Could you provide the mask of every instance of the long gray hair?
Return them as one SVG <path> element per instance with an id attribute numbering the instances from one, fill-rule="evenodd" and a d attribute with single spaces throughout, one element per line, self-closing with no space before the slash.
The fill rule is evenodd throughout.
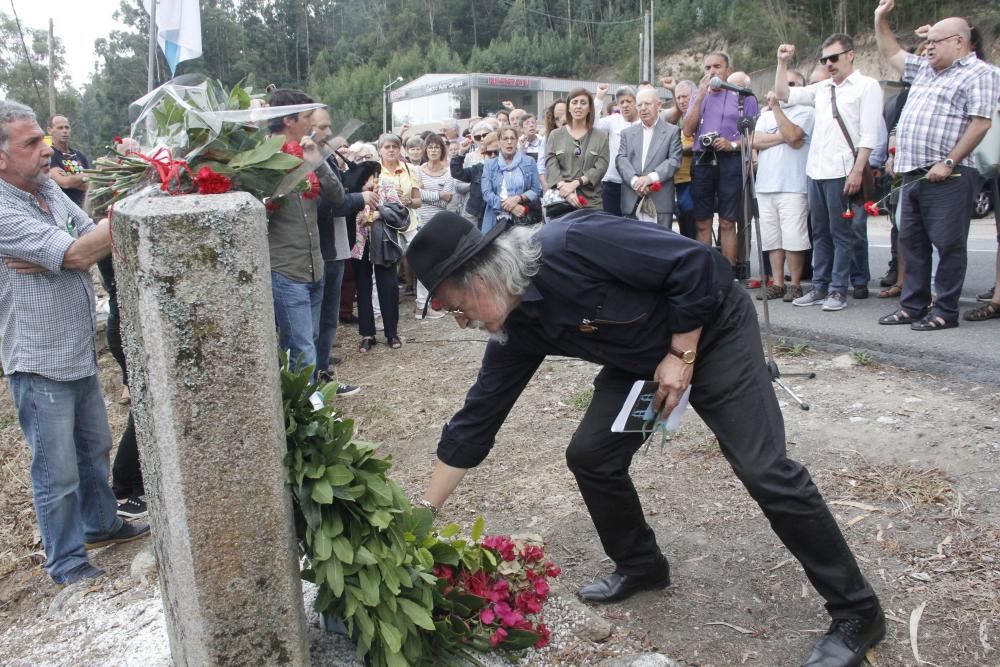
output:
<path id="1" fill-rule="evenodd" d="M 7 130 L 7 124 L 20 120 L 27 120 L 37 122 L 37 117 L 34 111 L 30 107 L 9 99 L 4 101 L 0 101 L 0 150 L 8 151 L 9 145 L 9 136 Z"/>
<path id="2" fill-rule="evenodd" d="M 522 296 L 530 285 L 532 277 L 538 273 L 541 261 L 541 245 L 533 238 L 540 225 L 529 226 L 520 225 L 515 226 L 501 234 L 496 240 L 448 279 L 453 286 L 462 290 L 471 290 L 474 277 L 478 276 L 484 280 L 492 297 L 496 298 L 498 302 L 506 302 L 510 296 Z"/>

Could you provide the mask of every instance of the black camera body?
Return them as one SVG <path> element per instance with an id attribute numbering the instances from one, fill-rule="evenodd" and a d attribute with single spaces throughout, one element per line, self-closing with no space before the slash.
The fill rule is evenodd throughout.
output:
<path id="1" fill-rule="evenodd" d="M 710 132 L 704 134 L 700 136 L 699 141 L 701 146 L 706 149 L 713 147 L 714 141 L 720 137 L 720 134 L 717 132 Z"/>

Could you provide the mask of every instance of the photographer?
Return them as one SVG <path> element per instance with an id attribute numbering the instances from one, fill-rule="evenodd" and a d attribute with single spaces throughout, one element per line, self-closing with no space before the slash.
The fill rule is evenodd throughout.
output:
<path id="1" fill-rule="evenodd" d="M 738 93 L 725 90 L 710 91 L 709 83 L 714 76 L 725 82 L 732 73 L 730 58 L 726 53 L 719 51 L 706 54 L 704 61 L 705 74 L 683 120 L 683 133 L 695 137 L 691 187 L 698 240 L 711 246 L 713 214 L 719 213 L 719 235 L 722 253 L 733 266 L 738 258 L 738 245 L 736 225 L 742 200 L 743 182 L 741 163 L 741 142 L 738 124 L 740 117 Z M 757 100 L 751 96 L 744 101 L 744 114 L 750 118 L 756 117 L 758 113 Z"/>

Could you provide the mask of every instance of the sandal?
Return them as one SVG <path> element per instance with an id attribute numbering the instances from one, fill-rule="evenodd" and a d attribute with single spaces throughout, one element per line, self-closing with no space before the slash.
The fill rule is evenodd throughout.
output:
<path id="1" fill-rule="evenodd" d="M 911 324 L 920 321 L 918 317 L 911 317 L 904 309 L 899 309 L 888 315 L 879 318 L 878 323 L 882 325 L 894 325 Z"/>
<path id="2" fill-rule="evenodd" d="M 363 337 L 359 345 L 358 349 L 360 353 L 366 353 L 370 351 L 371 347 L 378 343 L 374 337 Z"/>
<path id="3" fill-rule="evenodd" d="M 995 318 L 1000 318 L 1000 304 L 989 302 L 979 307 L 966 311 L 962 317 L 967 321 L 977 322 Z"/>
<path id="4" fill-rule="evenodd" d="M 387 341 L 388 346 L 392 349 L 397 349 L 401 348 L 402 344 L 401 340 L 398 336 L 394 336 Z"/>
<path id="5" fill-rule="evenodd" d="M 922 319 L 911 324 L 911 329 L 915 331 L 933 331 L 959 327 L 958 320 L 948 321 L 939 316 L 928 315 Z"/>
<path id="6" fill-rule="evenodd" d="M 902 287 L 901 285 L 896 284 L 881 290 L 878 295 L 878 298 L 897 298 L 901 295 Z"/>

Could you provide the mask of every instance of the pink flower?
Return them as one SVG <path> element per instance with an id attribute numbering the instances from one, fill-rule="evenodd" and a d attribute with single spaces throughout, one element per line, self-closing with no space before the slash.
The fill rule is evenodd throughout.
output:
<path id="1" fill-rule="evenodd" d="M 494 606 L 494 610 L 499 617 L 502 625 L 506 627 L 514 627 L 525 619 L 519 611 L 511 609 L 510 605 L 505 602 L 497 602 Z"/>
<path id="2" fill-rule="evenodd" d="M 525 546 L 521 553 L 525 561 L 530 562 L 540 561 L 544 557 L 544 553 L 541 547 L 531 544 Z"/>
<path id="3" fill-rule="evenodd" d="M 542 648 L 548 645 L 550 637 L 550 631 L 543 623 L 539 623 L 534 630 L 540 635 L 540 639 L 535 643 L 535 648 Z"/>
<path id="4" fill-rule="evenodd" d="M 490 638 L 490 646 L 494 648 L 507 638 L 508 634 L 504 628 L 497 628 Z"/>
<path id="5" fill-rule="evenodd" d="M 516 600 L 516 607 L 520 612 L 528 614 L 535 614 L 541 611 L 541 604 L 538 598 L 529 591 L 524 591 L 519 593 Z"/>
<path id="6" fill-rule="evenodd" d="M 433 569 L 433 573 L 436 577 L 444 579 L 450 582 L 454 575 L 453 571 L 451 567 L 446 565 L 435 565 Z"/>
<path id="7" fill-rule="evenodd" d="M 561 573 L 561 569 L 553 564 L 554 563 L 549 562 L 546 566 L 546 575 L 551 578 L 557 578 Z"/>
<path id="8" fill-rule="evenodd" d="M 495 614 L 493 610 L 489 607 L 485 607 L 480 610 L 480 619 L 484 624 L 489 625 L 493 623 L 495 619 Z"/>
<path id="9" fill-rule="evenodd" d="M 541 578 L 537 578 L 533 583 L 534 589 L 535 594 L 543 598 L 549 593 L 550 588 L 546 580 Z"/>
<path id="10" fill-rule="evenodd" d="M 578 196 L 578 201 L 579 199 L 580 206 L 584 207 L 588 205 L 588 200 L 587 200 L 582 196 Z"/>
<path id="11" fill-rule="evenodd" d="M 116 144 L 122 144 L 123 140 L 121 136 L 117 136 L 113 137 L 113 142 Z"/>

